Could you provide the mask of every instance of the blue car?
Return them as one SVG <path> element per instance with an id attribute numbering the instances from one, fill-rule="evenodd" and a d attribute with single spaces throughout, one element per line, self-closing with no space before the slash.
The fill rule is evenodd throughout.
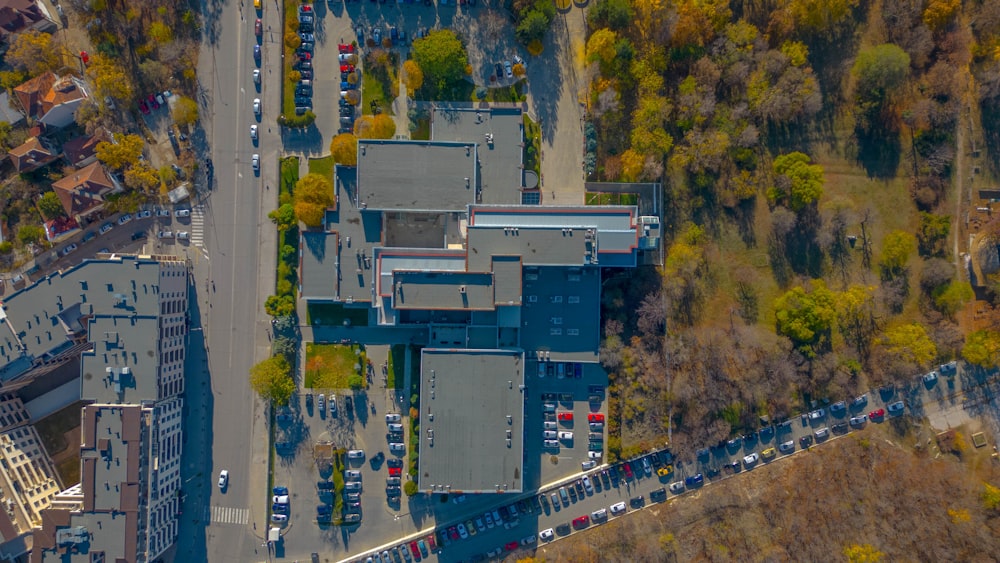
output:
<path id="1" fill-rule="evenodd" d="M 272 512 L 279 514 L 288 514 L 289 510 L 289 506 L 284 504 L 272 504 Z"/>
<path id="2" fill-rule="evenodd" d="M 703 483 L 704 479 L 702 473 L 695 474 L 697 475 L 686 477 L 685 482 L 686 486 L 690 488 L 693 487 L 699 486 Z"/>
<path id="3" fill-rule="evenodd" d="M 254 45 L 254 58 L 258 60 L 261 58 L 261 50 L 260 45 Z"/>
<path id="4" fill-rule="evenodd" d="M 288 491 L 287 487 L 281 486 L 277 486 L 273 488 L 273 495 L 280 496 L 284 496 L 288 495 Z"/>

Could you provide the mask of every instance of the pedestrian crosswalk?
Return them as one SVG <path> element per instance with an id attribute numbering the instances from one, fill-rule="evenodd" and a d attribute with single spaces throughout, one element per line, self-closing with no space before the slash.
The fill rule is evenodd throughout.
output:
<path id="1" fill-rule="evenodd" d="M 206 515 L 206 519 L 210 519 L 211 523 L 246 525 L 249 520 L 249 510 L 245 508 L 240 508 L 216 506 L 209 507 L 210 514 Z"/>
<path id="2" fill-rule="evenodd" d="M 192 210 L 191 217 L 191 243 L 199 247 L 204 247 L 204 205 L 198 205 Z"/>

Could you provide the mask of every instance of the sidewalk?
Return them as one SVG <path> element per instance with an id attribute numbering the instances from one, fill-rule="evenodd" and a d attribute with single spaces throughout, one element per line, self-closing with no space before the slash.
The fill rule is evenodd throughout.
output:
<path id="1" fill-rule="evenodd" d="M 401 48 L 399 52 L 400 58 L 399 70 L 397 73 L 399 81 L 397 85 L 398 89 L 398 95 L 393 101 L 394 120 L 396 124 L 396 139 L 410 139 L 409 118 L 408 114 L 410 101 L 408 97 L 407 89 L 402 80 L 402 68 L 405 61 L 407 53 Z"/>

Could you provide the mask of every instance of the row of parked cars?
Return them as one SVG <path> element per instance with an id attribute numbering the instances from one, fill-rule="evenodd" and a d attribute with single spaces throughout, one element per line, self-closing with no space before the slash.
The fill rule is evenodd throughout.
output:
<path id="1" fill-rule="evenodd" d="M 404 429 L 401 415 L 397 413 L 389 413 L 384 416 L 387 427 L 387 441 L 390 452 L 401 455 L 406 451 L 404 440 Z M 390 458 L 387 463 L 388 469 L 388 474 L 386 478 L 386 489 L 387 499 L 391 502 L 398 502 L 401 497 L 402 475 L 402 460 L 398 458 Z"/>

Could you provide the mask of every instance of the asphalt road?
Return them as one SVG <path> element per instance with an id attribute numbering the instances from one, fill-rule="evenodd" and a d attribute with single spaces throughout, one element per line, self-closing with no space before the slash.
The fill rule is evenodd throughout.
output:
<path id="1" fill-rule="evenodd" d="M 252 69 L 259 67 L 253 56 L 255 12 L 251 1 L 212 8 L 219 10 L 205 19 L 213 23 L 200 57 L 199 76 L 206 151 L 199 152 L 199 158 L 212 157 L 215 173 L 210 196 L 204 200 L 204 249 L 208 255 L 193 258 L 192 331 L 188 346 L 182 517 L 175 557 L 177 561 L 247 562 L 268 560 L 267 549 L 261 547 L 267 525 L 254 519 L 264 514 L 263 478 L 254 438 L 262 435 L 263 419 L 246 377 L 251 366 L 268 354 L 268 324 L 262 310 L 263 296 L 273 291 L 273 231 L 261 211 L 275 207 L 277 170 L 278 140 L 275 123 L 278 96 L 267 91 L 279 92 L 280 72 L 267 73 L 267 68 L 280 68 L 280 50 L 263 46 L 261 93 L 252 79 Z M 280 28 L 274 2 L 265 2 L 263 19 L 275 18 L 273 25 Z M 222 468 L 230 472 L 229 486 L 223 492 L 216 484 Z M 264 116 L 255 118 L 251 103 L 257 96 L 263 100 Z M 260 146 L 255 147 L 248 133 L 252 123 L 259 124 Z M 251 165 L 251 154 L 261 154 L 261 174 L 256 174 Z"/>

